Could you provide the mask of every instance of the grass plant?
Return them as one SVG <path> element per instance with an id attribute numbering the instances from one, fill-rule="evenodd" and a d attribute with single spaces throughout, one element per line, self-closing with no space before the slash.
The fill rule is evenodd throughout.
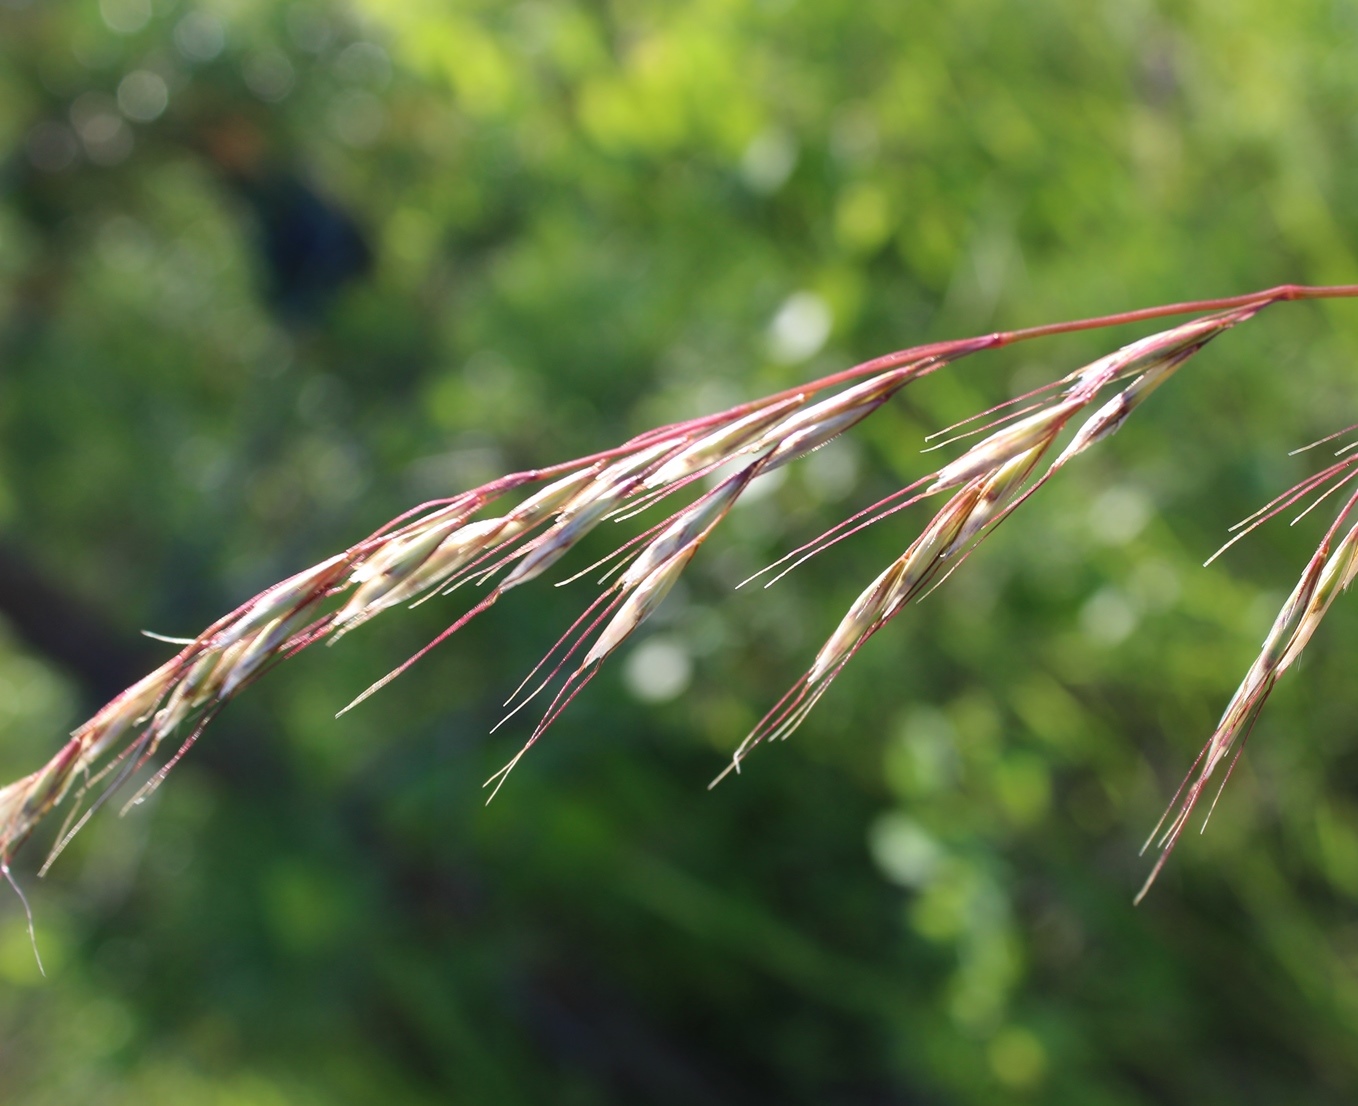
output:
<path id="1" fill-rule="evenodd" d="M 959 567 L 977 546 L 1061 469 L 1119 429 L 1146 399 L 1213 339 L 1281 301 L 1358 296 L 1358 286 L 1310 287 L 1287 285 L 1243 296 L 1171 305 L 926 345 L 895 352 L 810 383 L 720 412 L 648 431 L 615 448 L 545 468 L 516 473 L 410 510 L 347 549 L 268 588 L 180 645 L 179 653 L 96 712 L 40 769 L 0 789 L 0 864 L 7 879 L 12 856 L 56 806 L 70 798 L 70 811 L 43 867 L 44 871 L 96 811 L 126 784 L 138 780 L 124 811 L 158 787 L 225 704 L 281 661 L 324 639 L 332 643 L 385 610 L 479 590 L 479 596 L 439 635 L 343 708 L 353 710 L 510 590 L 548 573 L 600 524 L 683 503 L 571 579 L 603 568 L 602 591 L 509 697 L 502 725 L 536 702 L 544 704 L 520 751 L 487 783 L 494 796 L 513 768 L 629 636 L 654 612 L 703 544 L 754 480 L 811 453 L 873 414 L 909 384 L 972 354 L 1042 337 L 1188 315 L 1189 320 L 1139 339 L 1036 389 L 949 428 L 947 445 L 973 437 L 981 439 L 929 474 L 868 506 L 756 575 L 766 587 L 805 561 L 870 525 L 931 497 L 946 497 L 909 546 L 864 589 L 801 677 L 740 743 L 719 779 L 738 770 L 757 744 L 790 737 L 865 642 Z M 1138 900 L 1159 874 L 1214 775 L 1227 759 L 1223 787 L 1274 684 L 1304 650 L 1334 599 L 1358 573 L 1358 490 L 1342 503 L 1248 671 L 1150 841 L 1160 852 Z M 1309 498 L 1304 514 L 1350 485 L 1358 473 L 1358 453 L 1344 446 L 1335 461 L 1241 522 L 1227 547 L 1255 527 Z"/>

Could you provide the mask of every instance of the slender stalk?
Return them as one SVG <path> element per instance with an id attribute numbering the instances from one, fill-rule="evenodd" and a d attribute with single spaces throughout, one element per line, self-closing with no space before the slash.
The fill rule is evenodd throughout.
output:
<path id="1" fill-rule="evenodd" d="M 925 359 L 952 359 L 975 352 L 996 349 L 1033 339 L 1107 328 L 1187 314 L 1197 314 L 1256 305 L 1265 306 L 1280 302 L 1358 297 L 1358 284 L 1322 286 L 1288 284 L 1238 296 L 1182 302 L 993 333 L 972 338 L 945 340 L 892 352 L 799 386 L 793 387 L 719 413 L 663 426 L 644 432 L 619 446 L 569 461 L 507 475 L 494 483 L 505 490 L 570 472 L 587 464 L 610 460 L 676 432 L 698 430 L 769 404 L 820 391 Z M 425 510 L 452 502 L 441 498 L 415 506 L 374 532 L 369 540 L 377 538 L 398 523 Z"/>

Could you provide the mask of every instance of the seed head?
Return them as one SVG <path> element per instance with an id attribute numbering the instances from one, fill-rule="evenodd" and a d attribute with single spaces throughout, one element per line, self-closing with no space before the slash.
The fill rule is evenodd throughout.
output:
<path id="1" fill-rule="evenodd" d="M 697 550 L 697 543 L 691 543 L 659 566 L 637 583 L 602 632 L 585 657 L 581 667 L 588 667 L 603 660 L 644 621 L 652 614 L 673 587 Z"/>
<path id="2" fill-rule="evenodd" d="M 798 395 L 759 409 L 698 439 L 661 464 L 644 482 L 646 489 L 653 490 L 674 484 L 701 470 L 721 464 L 744 452 L 758 448 L 755 438 L 776 420 L 805 402 L 804 397 Z"/>
<path id="3" fill-rule="evenodd" d="M 932 493 L 960 485 L 980 475 L 993 473 L 1011 459 L 1039 447 L 1044 448 L 1058 435 L 1069 418 L 1088 403 L 1077 397 L 1068 397 L 1055 405 L 1015 422 L 991 435 L 939 471 L 927 492 Z"/>

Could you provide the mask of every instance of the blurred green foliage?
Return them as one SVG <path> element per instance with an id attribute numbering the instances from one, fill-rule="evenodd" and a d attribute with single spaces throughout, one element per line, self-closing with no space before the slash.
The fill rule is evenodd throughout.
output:
<path id="1" fill-rule="evenodd" d="M 580 698 L 487 810 L 478 785 L 516 749 L 523 730 L 487 737 L 499 702 L 584 604 L 588 584 L 515 594 L 362 709 L 335 721 L 333 711 L 461 611 L 431 602 L 292 661 L 228 711 L 150 804 L 97 819 L 42 884 L 31 878 L 43 841 L 22 858 L 49 978 L 38 977 L 17 901 L 0 910 L 0 1099 L 12 1104 L 609 1103 L 1344 1103 L 1358 1098 L 1358 626 L 1341 605 L 1270 706 L 1207 836 L 1186 839 L 1148 903 L 1133 911 L 1139 846 L 1247 664 L 1324 523 L 1266 529 L 1208 572 L 1197 567 L 1234 521 L 1311 469 L 1287 450 L 1351 422 L 1358 308 L 1341 304 L 1282 306 L 1213 344 L 1110 443 L 1063 474 L 939 591 L 871 643 L 802 731 L 709 795 L 703 784 L 921 518 L 899 515 L 763 593 L 731 584 L 820 528 L 925 471 L 923 434 L 1078 365 L 1134 333 L 1083 335 L 968 361 L 922 384 L 734 514 L 639 641 Z M 0 639 L 0 771 L 30 772 L 101 699 L 164 654 L 136 632 L 192 633 L 269 582 L 331 553 L 417 501 L 610 444 L 915 342 L 1275 285 L 1355 280 L 1358 9 L 1339 0 L 1180 2 L 773 0 L 276 3 L 259 0 L 1 0 L 0 17 L 0 537 L 117 648 L 108 656 L 37 645 L 16 614 Z"/>

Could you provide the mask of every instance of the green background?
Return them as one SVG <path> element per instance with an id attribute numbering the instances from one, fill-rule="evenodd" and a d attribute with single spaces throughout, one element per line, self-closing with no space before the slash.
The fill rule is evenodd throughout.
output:
<path id="1" fill-rule="evenodd" d="M 39 979 L 17 899 L 0 903 L 0 1099 L 12 1104 L 611 1103 L 1344 1103 L 1358 1098 L 1358 627 L 1344 600 L 1272 700 L 1205 838 L 1189 833 L 1146 904 L 1130 906 L 1148 866 L 1136 852 L 1244 671 L 1327 520 L 1274 524 L 1204 571 L 1227 526 L 1322 463 L 1287 450 L 1352 422 L 1358 304 L 1283 305 L 1209 346 L 1107 443 L 1065 471 L 936 593 L 873 639 L 794 739 L 755 754 L 740 777 L 704 790 L 746 730 L 804 667 L 858 591 L 914 537 L 925 515 L 900 514 L 763 591 L 731 585 L 825 526 L 930 469 L 923 435 L 1098 356 L 1146 327 L 1053 340 L 967 360 L 919 385 L 732 514 L 671 599 L 484 806 L 480 782 L 517 750 L 527 724 L 488 735 L 504 697 L 594 593 L 588 583 L 521 589 L 364 707 L 335 721 L 334 710 L 461 613 L 461 595 L 389 616 L 290 662 L 229 708 L 155 798 L 122 818 L 104 810 L 42 882 L 33 874 L 55 826 L 19 857 L 49 975 Z M 1341 0 L 1041 1 L 764 0 L 321 3 L 2 0 L 0 21 L 0 776 L 31 772 L 102 701 L 169 653 L 138 630 L 190 635 L 270 582 L 329 555 L 420 500 L 608 446 L 660 422 L 702 414 L 919 342 L 1271 286 L 1358 280 L 1358 8 Z"/>

